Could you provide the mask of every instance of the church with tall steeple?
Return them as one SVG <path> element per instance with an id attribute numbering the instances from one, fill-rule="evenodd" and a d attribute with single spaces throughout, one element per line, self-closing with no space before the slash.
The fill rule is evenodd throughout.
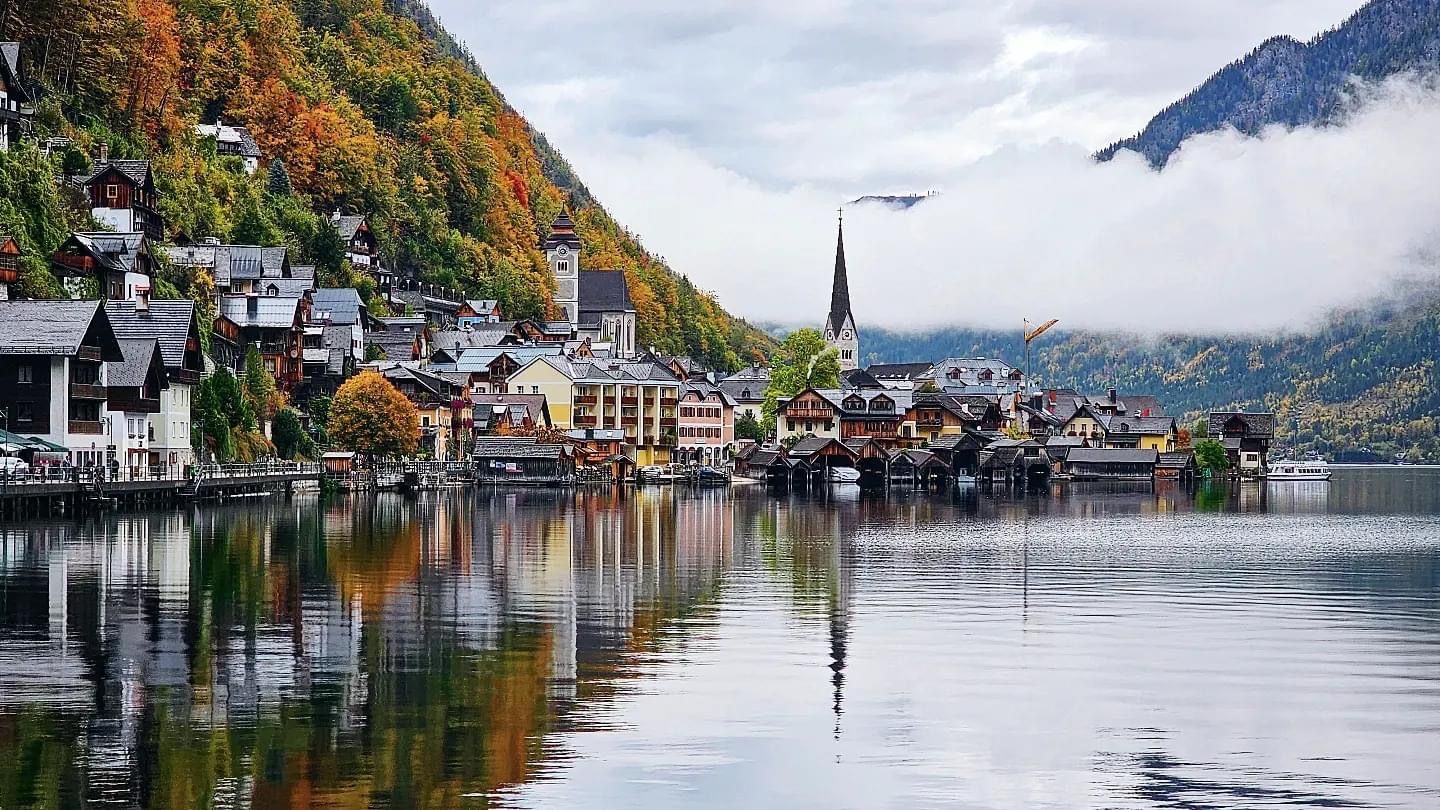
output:
<path id="1" fill-rule="evenodd" d="M 837 350 L 841 372 L 858 369 L 860 356 L 859 337 L 850 303 L 847 272 L 843 240 L 843 209 L 838 226 L 836 254 L 830 306 L 823 332 L 826 343 Z"/>

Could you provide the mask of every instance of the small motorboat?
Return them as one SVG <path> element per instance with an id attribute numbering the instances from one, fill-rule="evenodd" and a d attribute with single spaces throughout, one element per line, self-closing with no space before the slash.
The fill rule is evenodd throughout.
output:
<path id="1" fill-rule="evenodd" d="M 860 472 L 854 468 L 832 467 L 829 471 L 829 477 L 830 481 L 838 483 L 858 483 L 860 479 Z"/>
<path id="2" fill-rule="evenodd" d="M 1329 481 L 1332 475 L 1332 471 L 1327 462 L 1320 460 L 1311 461 L 1283 461 L 1272 463 L 1268 471 L 1268 479 L 1274 481 Z"/>

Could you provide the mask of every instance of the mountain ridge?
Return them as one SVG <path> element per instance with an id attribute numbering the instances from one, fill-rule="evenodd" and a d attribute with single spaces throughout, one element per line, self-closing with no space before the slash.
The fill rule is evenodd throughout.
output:
<path id="1" fill-rule="evenodd" d="M 1304 42 L 1285 35 L 1270 37 L 1244 56 L 1226 65 L 1184 96 L 1163 109 L 1137 134 L 1109 145 L 1095 153 L 1098 160 L 1107 161 L 1124 149 L 1139 152 L 1153 167 L 1162 169 L 1189 136 L 1231 127 L 1250 136 L 1271 125 L 1295 126 L 1332 123 L 1343 118 L 1352 80 L 1376 81 L 1410 70 L 1429 71 L 1440 68 L 1440 0 L 1371 0 L 1341 23 Z"/>

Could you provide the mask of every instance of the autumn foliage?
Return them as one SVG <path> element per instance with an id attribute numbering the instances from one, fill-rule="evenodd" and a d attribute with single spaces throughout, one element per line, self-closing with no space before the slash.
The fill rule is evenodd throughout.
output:
<path id="1" fill-rule="evenodd" d="M 345 382 L 338 390 L 331 403 L 327 433 L 332 444 L 372 458 L 395 458 L 413 455 L 419 443 L 418 415 L 414 404 L 381 375 L 373 371 L 365 371 Z"/>
<path id="2" fill-rule="evenodd" d="M 545 316 L 554 291 L 538 243 L 556 214 L 568 209 L 587 248 L 586 267 L 624 270 L 639 314 L 639 341 L 667 352 L 697 354 L 719 367 L 736 367 L 770 345 L 767 337 L 725 313 L 712 297 L 675 273 L 610 218 L 570 169 L 415 3 L 397 0 L 52 0 L 18 6 L 6 34 L 22 41 L 26 65 L 60 108 L 39 116 L 40 134 L 69 135 L 82 149 L 104 139 L 118 157 L 148 157 L 155 161 L 165 214 L 190 237 L 234 236 L 236 206 L 254 197 L 254 191 L 215 167 L 229 166 L 198 142 L 192 126 L 218 118 L 248 127 L 267 160 L 282 157 L 295 193 L 312 211 L 348 210 L 367 213 L 385 251 L 403 270 L 498 301 L 512 317 Z M 295 216 L 271 215 L 284 238 L 302 249 L 300 263 L 321 263 L 309 251 L 312 238 L 295 232 Z M 61 43 L 49 35 L 57 30 L 71 33 Z"/>

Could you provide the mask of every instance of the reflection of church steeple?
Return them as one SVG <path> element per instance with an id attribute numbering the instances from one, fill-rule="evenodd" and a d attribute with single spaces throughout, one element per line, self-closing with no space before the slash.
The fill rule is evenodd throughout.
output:
<path id="1" fill-rule="evenodd" d="M 846 534 L 838 532 L 835 549 L 837 571 L 836 586 L 831 595 L 829 617 L 830 662 L 829 667 L 832 671 L 833 702 L 832 707 L 835 716 L 834 737 L 837 741 L 840 736 L 840 723 L 843 712 L 843 691 L 845 676 L 845 668 L 849 634 L 852 568 L 842 537 Z"/>
<path id="2" fill-rule="evenodd" d="M 834 737 L 838 740 L 840 735 L 840 720 L 843 713 L 843 694 L 845 658 L 848 639 L 848 608 L 838 603 L 831 608 L 829 626 L 831 662 L 829 666 L 832 671 L 833 702 L 832 708 L 835 716 Z"/>

